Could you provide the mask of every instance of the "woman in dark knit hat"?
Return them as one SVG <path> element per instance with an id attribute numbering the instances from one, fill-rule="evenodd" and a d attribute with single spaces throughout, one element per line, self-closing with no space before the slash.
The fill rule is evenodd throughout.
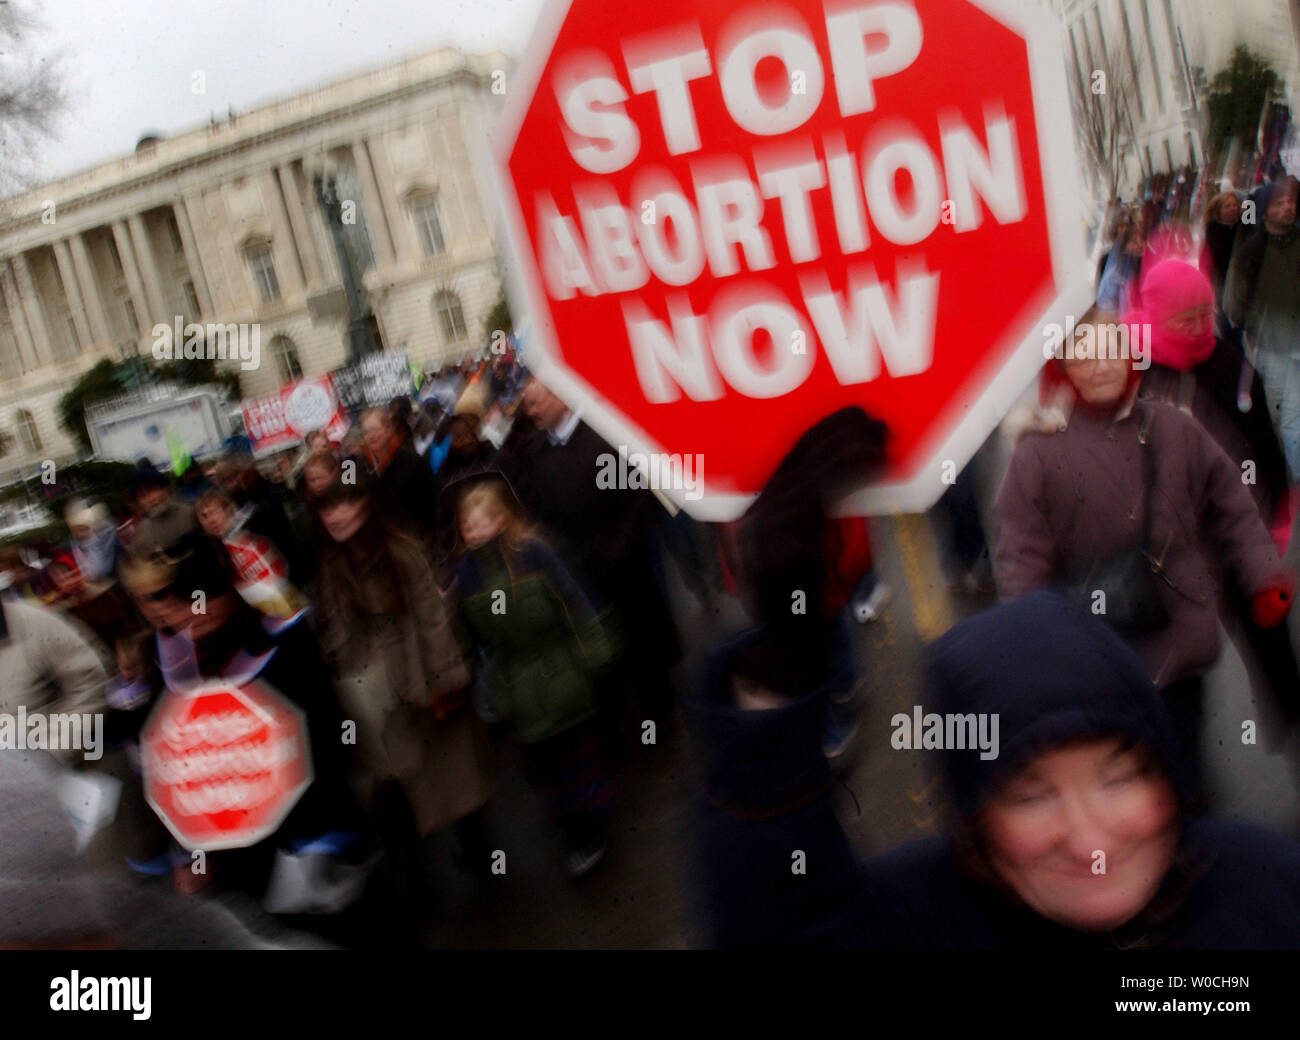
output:
<path id="1" fill-rule="evenodd" d="M 1184 766 L 1165 708 L 1137 656 L 1107 626 L 1058 593 L 1043 590 L 960 622 L 932 647 L 931 678 L 934 701 L 927 709 L 945 717 L 975 715 L 998 721 L 997 754 L 991 758 L 979 749 L 940 751 L 953 814 L 947 835 L 910 844 L 870 861 L 865 868 L 866 943 L 881 948 L 1007 949 L 1179 948 L 1184 949 L 1300 948 L 1300 844 L 1253 825 L 1195 819 Z"/>

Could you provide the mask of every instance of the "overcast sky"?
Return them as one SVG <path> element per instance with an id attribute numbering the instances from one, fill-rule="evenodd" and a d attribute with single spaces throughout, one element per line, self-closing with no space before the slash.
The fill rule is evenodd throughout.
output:
<path id="1" fill-rule="evenodd" d="M 36 40 L 38 52 L 56 51 L 64 57 L 71 100 L 57 140 L 42 149 L 31 172 L 44 181 L 131 151 L 144 130 L 156 130 L 168 134 L 207 122 L 211 112 L 224 116 L 230 106 L 244 111 L 262 102 L 450 42 L 468 50 L 501 49 L 516 55 L 523 51 L 543 0 L 163 0 L 16 0 L 43 20 L 46 29 Z M 206 95 L 192 93 L 193 71 L 206 73 Z"/>

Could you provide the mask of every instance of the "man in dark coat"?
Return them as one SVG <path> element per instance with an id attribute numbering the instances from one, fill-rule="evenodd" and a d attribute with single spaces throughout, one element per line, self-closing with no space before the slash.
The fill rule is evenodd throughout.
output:
<path id="1" fill-rule="evenodd" d="M 168 551 L 185 537 L 198 530 L 192 506 L 177 499 L 173 492 L 170 480 L 151 465 L 139 467 L 128 480 L 127 496 L 139 517 L 129 539 L 128 550 L 133 556 L 141 557 L 160 551 Z"/>
<path id="2" fill-rule="evenodd" d="M 375 408 L 364 413 L 361 418 L 366 460 L 376 478 L 377 502 L 385 517 L 433 547 L 437 541 L 439 483 L 427 459 L 417 454 L 405 423 L 396 422 L 386 409 Z"/>
<path id="3" fill-rule="evenodd" d="M 1282 177 L 1257 194 L 1259 223 L 1241 234 L 1234 251 L 1223 295 L 1223 309 L 1231 324 L 1245 331 L 1253 362 L 1262 377 L 1277 432 L 1293 476 L 1300 476 L 1300 295 L 1295 288 L 1300 277 L 1300 225 L 1297 221 L 1297 197 L 1300 186 L 1294 178 Z"/>
<path id="4" fill-rule="evenodd" d="M 312 561 L 304 553 L 280 498 L 271 483 L 262 476 L 249 457 L 227 460 L 217 466 L 217 481 L 246 518 L 243 523 L 244 530 L 265 538 L 275 547 L 287 565 L 289 581 L 300 587 L 304 586 L 311 576 Z"/>
<path id="5" fill-rule="evenodd" d="M 634 695 L 642 711 L 661 728 L 673 726 L 673 697 L 669 671 L 681 654 L 676 629 L 653 563 L 655 548 L 653 526 L 658 504 L 648 490 L 599 487 L 597 480 L 602 456 L 617 458 L 616 451 L 541 383 L 534 379 L 523 390 L 523 408 L 537 430 L 520 444 L 514 457 L 503 457 L 502 465 L 530 515 L 548 529 L 563 557 L 598 601 L 615 608 L 626 649 L 616 682 Z"/>

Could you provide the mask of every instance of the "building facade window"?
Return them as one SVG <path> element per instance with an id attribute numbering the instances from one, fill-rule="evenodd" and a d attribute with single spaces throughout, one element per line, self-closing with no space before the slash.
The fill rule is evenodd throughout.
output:
<path id="1" fill-rule="evenodd" d="M 31 453 L 40 452 L 43 447 L 35 419 L 31 412 L 24 409 L 19 409 L 16 414 L 15 419 L 19 434 L 20 441 L 25 451 Z"/>
<path id="2" fill-rule="evenodd" d="M 412 213 L 424 253 L 426 257 L 433 257 L 445 252 L 446 247 L 444 234 L 439 215 L 436 196 L 425 195 L 417 198 L 412 204 Z"/>
<path id="3" fill-rule="evenodd" d="M 262 245 L 249 250 L 248 259 L 253 276 L 263 303 L 269 303 L 280 298 L 280 289 L 274 263 L 274 259 L 269 245 Z"/>
<path id="4" fill-rule="evenodd" d="M 196 318 L 201 317 L 202 311 L 193 281 L 186 280 L 183 286 L 186 302 L 191 317 Z"/>
<path id="5" fill-rule="evenodd" d="M 140 328 L 138 320 L 137 313 L 133 300 L 129 297 L 124 300 L 124 309 L 126 316 L 129 332 L 134 336 L 140 335 Z"/>
<path id="6" fill-rule="evenodd" d="M 448 291 L 441 291 L 435 296 L 434 305 L 445 339 L 450 340 L 457 340 L 463 338 L 466 334 L 467 329 L 460 299 L 455 293 Z"/>
<path id="7" fill-rule="evenodd" d="M 298 353 L 293 343 L 289 338 L 282 336 L 275 336 L 270 343 L 272 354 L 276 362 L 281 382 L 286 383 L 297 381 L 303 377 L 303 371 Z"/>
<path id="8" fill-rule="evenodd" d="M 80 338 L 77 330 L 76 323 L 73 317 L 69 315 L 66 320 L 67 324 L 68 336 L 74 355 L 80 352 L 81 348 Z"/>
<path id="9" fill-rule="evenodd" d="M 170 241 L 172 252 L 177 255 L 183 254 L 183 242 L 177 220 L 174 213 L 168 211 L 165 220 Z"/>

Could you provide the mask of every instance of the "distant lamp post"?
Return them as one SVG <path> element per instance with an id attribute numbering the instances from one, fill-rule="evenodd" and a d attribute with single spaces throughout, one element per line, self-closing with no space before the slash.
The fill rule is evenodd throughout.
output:
<path id="1" fill-rule="evenodd" d="M 340 269 L 348 310 L 347 353 L 349 363 L 381 348 L 373 332 L 374 320 L 361 279 L 359 266 L 345 234 L 342 211 L 343 203 L 338 196 L 338 164 L 327 157 L 304 161 L 304 171 L 312 181 L 317 199 L 328 226 Z"/>

